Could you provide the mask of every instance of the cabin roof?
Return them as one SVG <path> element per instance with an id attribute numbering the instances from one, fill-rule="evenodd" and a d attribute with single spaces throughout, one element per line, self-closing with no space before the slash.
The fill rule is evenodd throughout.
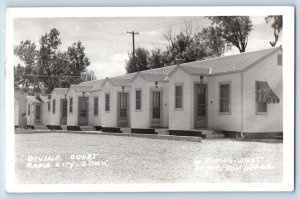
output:
<path id="1" fill-rule="evenodd" d="M 69 88 L 54 88 L 52 92 L 52 93 L 55 92 L 60 95 L 63 95 L 67 93 L 68 89 Z"/>
<path id="2" fill-rule="evenodd" d="M 26 101 L 29 103 L 37 103 L 46 102 L 47 100 L 47 96 L 26 96 Z"/>
<path id="3" fill-rule="evenodd" d="M 71 85 L 70 89 L 71 88 L 78 92 L 87 91 L 99 91 L 107 80 L 113 85 L 116 86 L 130 86 L 131 82 L 139 75 L 147 81 L 165 81 L 179 68 L 189 74 L 194 75 L 217 75 L 219 74 L 236 72 L 245 70 L 249 67 L 254 65 L 280 49 L 282 49 L 281 45 L 280 47 L 271 48 L 257 51 L 247 52 L 226 56 L 191 62 L 185 63 L 178 65 L 173 65 L 160 68 L 152 69 L 123 75 L 109 78 L 84 82 L 76 85 Z"/>
<path id="4" fill-rule="evenodd" d="M 277 47 L 275 48 L 271 48 L 257 51 L 249 52 L 242 53 L 233 55 L 225 56 L 198 61 L 180 64 L 180 67 L 185 71 L 190 74 L 200 74 L 203 69 L 202 74 L 210 74 L 212 75 L 217 74 L 228 73 L 237 71 L 241 71 L 247 69 L 247 67 L 254 65 L 258 62 L 264 59 L 278 50 L 282 48 L 281 47 Z"/>
<path id="5" fill-rule="evenodd" d="M 104 81 L 106 79 L 101 79 L 99 80 L 95 80 L 83 82 L 82 82 L 77 85 L 90 86 L 95 86 L 100 84 L 101 85 Z"/>
<path id="6" fill-rule="evenodd" d="M 71 88 L 75 90 L 73 91 L 80 92 L 86 92 L 90 90 L 94 87 L 96 86 L 94 85 L 84 85 L 78 84 L 76 85 L 74 84 L 68 89 L 72 89 Z"/>

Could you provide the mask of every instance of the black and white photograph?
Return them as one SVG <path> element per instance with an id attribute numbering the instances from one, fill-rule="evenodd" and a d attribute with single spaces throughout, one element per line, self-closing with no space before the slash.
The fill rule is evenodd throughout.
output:
<path id="1" fill-rule="evenodd" d="M 172 7 L 76 8 L 8 8 L 6 14 L 6 89 L 5 93 L 6 137 L 6 188 L 8 192 L 114 191 L 293 191 L 294 184 L 294 7 Z"/>

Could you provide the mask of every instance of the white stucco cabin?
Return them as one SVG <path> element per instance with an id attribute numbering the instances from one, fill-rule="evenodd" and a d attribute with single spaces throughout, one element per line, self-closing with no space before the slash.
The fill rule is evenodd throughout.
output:
<path id="1" fill-rule="evenodd" d="M 68 106 L 67 111 L 68 116 L 67 117 L 67 129 L 70 130 L 81 130 L 80 126 L 81 127 L 89 126 L 93 126 L 93 120 L 91 120 L 91 118 L 90 114 L 92 114 L 91 110 L 90 96 L 90 92 L 87 91 L 91 90 L 94 86 L 95 85 L 83 84 L 79 84 L 77 85 L 71 85 L 67 92 L 67 102 Z"/>
<path id="2" fill-rule="evenodd" d="M 90 115 L 89 113 L 90 119 L 90 124 L 97 130 L 102 130 L 102 118 L 103 106 L 101 106 L 103 103 L 103 96 L 101 96 L 102 90 L 102 84 L 105 80 L 101 79 L 103 80 L 99 80 L 93 81 L 93 85 L 95 85 L 90 91 L 89 89 L 90 97 L 89 103 L 90 107 Z M 81 83 L 84 84 L 92 84 L 92 82 L 87 82 L 85 83 Z"/>
<path id="3" fill-rule="evenodd" d="M 211 59 L 182 64 L 174 69 L 169 76 L 169 102 L 170 106 L 169 111 L 169 126 L 170 132 L 174 132 L 183 130 L 204 129 L 211 129 L 223 131 L 227 136 L 234 135 L 251 136 L 253 135 L 262 137 L 271 134 L 282 133 L 283 129 L 282 124 L 282 47 L 274 48 Z"/>
<path id="4" fill-rule="evenodd" d="M 131 132 L 135 133 L 154 133 L 155 128 L 168 128 L 169 124 L 169 92 L 168 75 L 176 66 L 169 66 L 161 68 L 138 72 L 134 77 L 131 84 L 131 95 L 134 98 L 130 101 L 131 103 Z"/>
<path id="5" fill-rule="evenodd" d="M 26 110 L 27 114 L 26 115 L 27 123 L 27 127 L 34 128 L 38 127 L 42 128 L 47 125 L 48 125 L 48 119 L 49 117 L 47 109 L 48 109 L 47 96 L 26 96 Z"/>
<path id="6" fill-rule="evenodd" d="M 49 115 L 49 121 L 47 127 L 50 129 L 60 130 L 62 129 L 62 125 L 67 125 L 67 115 L 68 117 L 67 110 L 67 94 L 68 88 L 54 88 L 52 92 L 51 93 L 50 98 L 48 101 L 47 107 L 47 111 Z"/>
<path id="7" fill-rule="evenodd" d="M 100 98 L 103 99 L 101 104 L 102 116 L 102 130 L 108 132 L 119 132 L 121 127 L 130 127 L 131 125 L 130 103 L 131 97 L 130 95 L 131 91 L 131 81 L 136 74 L 137 73 L 133 73 L 125 75 L 111 78 L 106 78 L 104 82 L 103 82 L 101 86 L 102 92 Z"/>
<path id="8" fill-rule="evenodd" d="M 202 132 L 219 134 L 231 137 L 241 136 L 246 137 L 257 137 L 266 138 L 272 136 L 282 135 L 283 130 L 282 58 L 282 47 L 268 49 L 186 63 L 134 73 L 72 85 L 69 89 L 55 89 L 51 96 L 52 103 L 54 98 L 58 100 L 67 100 L 67 130 L 80 130 L 89 126 L 105 132 L 120 132 L 128 129 L 133 133 L 156 133 L 155 129 L 165 128 L 170 135 L 178 135 L 203 136 Z M 51 116 L 51 125 L 61 125 L 60 111 L 55 111 L 56 115 Z M 31 97 L 30 104 L 42 103 Z M 34 115 L 32 119 L 27 118 L 28 124 L 33 125 Z M 56 108 L 60 106 L 58 102 Z"/>

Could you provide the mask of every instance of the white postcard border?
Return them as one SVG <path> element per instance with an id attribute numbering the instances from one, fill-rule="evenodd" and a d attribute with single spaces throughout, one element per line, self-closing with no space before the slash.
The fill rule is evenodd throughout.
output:
<path id="1" fill-rule="evenodd" d="M 89 7 L 83 8 L 76 7 L 70 8 L 55 7 L 49 8 L 10 8 L 6 9 L 5 37 L 5 177 L 6 190 L 9 192 L 138 192 L 163 192 L 202 191 L 294 191 L 294 185 L 294 102 L 294 73 L 294 52 L 295 46 L 294 41 L 294 7 L 290 6 L 239 6 L 233 7 L 229 6 L 227 7 L 103 7 L 93 8 Z M 18 18 L 55 17 L 129 17 L 180 16 L 215 16 L 218 15 L 229 15 L 227 16 L 240 15 L 262 16 L 271 15 L 283 15 L 283 55 L 283 66 L 287 66 L 283 69 L 283 141 L 283 179 L 282 183 L 221 183 L 183 184 L 179 183 L 173 184 L 70 184 L 52 184 L 24 185 L 16 184 L 15 179 L 15 155 L 14 112 L 12 109 L 14 101 L 13 82 L 13 32 L 13 19 Z"/>

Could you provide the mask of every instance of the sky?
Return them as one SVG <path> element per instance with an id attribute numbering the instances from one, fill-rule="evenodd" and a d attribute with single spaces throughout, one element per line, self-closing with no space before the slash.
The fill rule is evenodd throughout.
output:
<path id="1" fill-rule="evenodd" d="M 20 41 L 30 40 L 38 44 L 40 37 L 54 28 L 58 29 L 62 43 L 59 49 L 65 50 L 75 42 L 81 41 L 85 48 L 86 56 L 90 59 L 91 65 L 87 68 L 94 71 L 97 78 L 98 79 L 126 74 L 125 65 L 125 60 L 128 59 L 128 53 L 132 52 L 132 36 L 126 32 L 131 31 L 140 32 L 135 37 L 135 47 L 143 47 L 150 51 L 158 47 L 164 49 L 167 43 L 163 36 L 171 27 L 174 33 L 179 33 L 185 25 L 186 21 L 190 21 L 200 29 L 210 25 L 210 21 L 206 18 L 202 17 L 135 17 L 109 18 L 99 17 L 97 18 L 23 18 L 15 19 L 14 24 L 14 45 L 20 44 Z M 270 25 L 265 23 L 264 16 L 251 16 L 253 28 L 249 36 L 246 52 L 269 48 L 271 47 L 269 41 L 274 41 L 273 30 Z M 236 47 L 231 47 L 233 48 L 224 55 L 227 55 L 239 53 Z M 282 35 L 280 35 L 277 46 L 281 45 Z M 20 61 L 15 56 L 15 64 Z"/>

